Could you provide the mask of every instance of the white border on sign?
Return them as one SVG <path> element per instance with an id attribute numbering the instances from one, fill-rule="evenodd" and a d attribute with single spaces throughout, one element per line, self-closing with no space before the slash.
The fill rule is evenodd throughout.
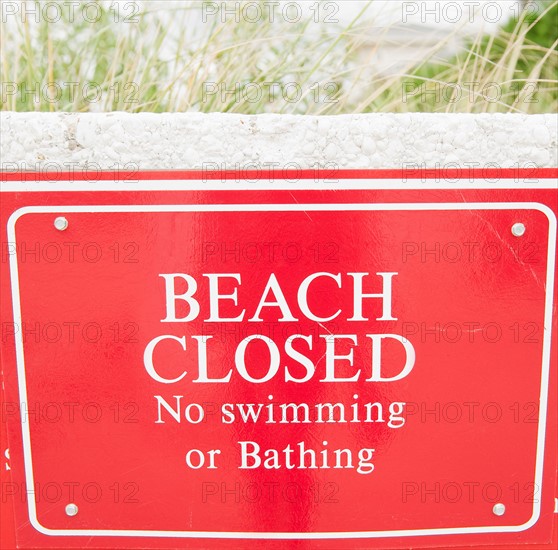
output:
<path id="1" fill-rule="evenodd" d="M 536 177 L 487 177 L 483 179 L 476 177 L 447 178 L 430 176 L 428 171 L 420 178 L 382 178 L 372 179 L 342 178 L 336 179 L 334 171 L 330 179 L 319 174 L 325 170 L 318 171 L 314 179 L 296 178 L 294 174 L 292 179 L 282 175 L 281 171 L 277 169 L 278 175 L 272 178 L 266 177 L 247 179 L 247 177 L 214 179 L 177 179 L 173 180 L 142 179 L 140 170 L 136 180 L 74 180 L 48 181 L 48 171 L 40 175 L 41 181 L 10 181 L 0 182 L 0 192 L 48 192 L 71 191 L 216 191 L 239 190 L 246 191 L 279 190 L 312 190 L 323 191 L 346 190 L 431 190 L 499 189 L 503 190 L 518 189 L 558 189 L 558 178 Z"/>
<path id="2" fill-rule="evenodd" d="M 15 225 L 18 219 L 27 214 L 34 213 L 164 212 L 231 212 L 264 211 L 274 212 L 289 211 L 439 211 L 466 210 L 535 210 L 544 213 L 549 221 L 548 251 L 546 285 L 539 419 L 536 451 L 535 486 L 542 487 L 548 399 L 554 279 L 556 252 L 556 236 L 557 220 L 553 211 L 545 205 L 538 203 L 399 203 L 376 204 L 365 203 L 339 204 L 285 204 L 169 205 L 101 205 L 73 206 L 32 206 L 19 208 L 9 218 L 7 228 L 9 242 L 16 243 Z M 540 516 L 541 498 L 534 502 L 532 516 L 526 523 L 519 525 L 493 525 L 473 527 L 418 529 L 382 531 L 332 532 L 236 532 L 129 530 L 48 529 L 38 522 L 35 499 L 27 499 L 30 522 L 37 531 L 49 536 L 96 536 L 188 538 L 297 540 L 310 539 L 350 539 L 492 533 L 507 533 L 524 531 L 535 525 Z M 27 395 L 22 330 L 15 336 L 18 385 L 20 402 L 27 407 Z M 10 255 L 10 270 L 14 323 L 21 325 L 21 310 L 17 255 Z M 26 487 L 34 487 L 34 481 L 29 424 L 22 422 L 22 430 Z M 363 186 L 362 182 L 354 181 L 355 185 Z"/>

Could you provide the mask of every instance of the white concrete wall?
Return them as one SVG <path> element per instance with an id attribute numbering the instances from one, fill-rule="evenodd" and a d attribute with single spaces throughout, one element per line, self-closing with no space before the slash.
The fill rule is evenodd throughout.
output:
<path id="1" fill-rule="evenodd" d="M 142 169 L 190 169 L 207 167 L 207 163 L 215 163 L 221 168 L 265 167 L 266 163 L 277 163 L 278 168 L 294 162 L 297 168 L 310 168 L 332 163 L 342 168 L 400 168 L 409 162 L 430 167 L 455 163 L 467 168 L 472 163 L 482 166 L 494 164 L 500 167 L 523 166 L 558 167 L 558 120 L 556 115 L 380 114 L 321 117 L 278 115 L 174 114 L 141 114 L 109 113 L 103 114 L 0 113 L 0 156 L 2 170 L 42 170 L 72 163 L 75 167 L 120 168 L 128 162 Z"/>

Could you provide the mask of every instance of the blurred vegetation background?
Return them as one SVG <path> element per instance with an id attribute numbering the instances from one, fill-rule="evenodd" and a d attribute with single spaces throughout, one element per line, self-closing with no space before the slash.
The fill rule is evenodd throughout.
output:
<path id="1" fill-rule="evenodd" d="M 265 20 L 255 23 L 214 18 L 206 23 L 201 32 L 190 32 L 193 15 L 199 20 L 200 2 L 173 2 L 173 9 L 149 9 L 134 15 L 133 24 L 115 23 L 114 12 L 104 3 L 99 1 L 99 16 L 94 23 L 65 15 L 58 21 L 13 18 L 1 24 L 0 109 L 16 111 L 152 111 L 326 114 L 373 112 L 507 112 L 540 113 L 556 112 L 558 107 L 558 0 L 525 1 L 523 10 L 493 33 L 482 32 L 462 40 L 457 30 L 446 33 L 419 62 L 402 63 L 389 70 L 379 70 L 376 54 L 389 44 L 393 50 L 393 28 L 382 27 L 364 16 L 374 0 L 361 2 L 362 8 L 351 22 L 341 27 L 323 26 L 317 29 L 310 19 L 286 25 Z M 399 38 L 402 48 L 412 48 L 420 42 L 422 30 L 414 28 L 414 36 Z M 457 53 L 443 54 L 450 38 L 460 43 Z"/>

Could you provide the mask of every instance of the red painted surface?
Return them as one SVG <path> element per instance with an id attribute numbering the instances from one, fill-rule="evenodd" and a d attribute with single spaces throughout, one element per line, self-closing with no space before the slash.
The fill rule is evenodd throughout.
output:
<path id="1" fill-rule="evenodd" d="M 545 389 L 544 339 L 557 336 L 544 330 L 545 314 L 556 294 L 548 289 L 549 248 L 555 241 L 556 190 L 367 190 L 365 182 L 361 191 L 187 191 L 2 193 L 2 242 L 17 244 L 17 249 L 2 246 L 2 361 L 5 389 L 2 429 L 8 428 L 11 470 L 2 469 L 2 549 L 14 546 L 14 530 L 23 548 L 90 547 L 117 548 L 239 547 L 382 548 L 485 546 L 547 548 L 556 547 L 556 352 L 551 349 L 549 391 Z M 164 274 L 190 274 L 196 281 L 200 314 L 185 322 L 161 322 L 169 315 Z M 316 403 L 341 403 L 349 422 L 280 423 L 281 403 L 307 404 L 313 415 Z M 21 378 L 16 356 L 17 330 L 11 331 L 13 295 L 21 299 L 22 348 L 29 415 L 22 414 Z M 278 449 L 280 458 L 269 467 L 242 468 L 241 441 L 257 443 L 261 449 Z M 98 529 L 214 532 L 216 538 L 96 536 Z M 265 335 L 280 357 L 276 374 L 263 384 L 250 380 L 266 377 L 271 355 L 261 340 L 246 345 L 246 374 L 235 359 L 242 341 L 254 332 Z M 316 452 L 317 468 L 286 468 L 283 449 L 290 444 L 297 464 L 299 443 Z M 275 423 L 242 422 L 237 405 L 261 404 L 266 420 L 269 403 L 275 404 Z M 354 310 L 356 275 L 365 272 L 363 293 L 380 293 L 391 279 L 389 299 L 365 298 L 361 321 Z M 447 529 L 458 531 L 427 535 L 338 538 L 341 533 L 420 530 Z M 37 520 L 52 532 L 45 536 L 31 525 L 25 478 L 33 464 Z M 384 378 L 396 377 L 411 354 L 398 339 L 378 335 L 404 336 L 417 356 L 409 373 L 395 381 L 373 381 L 373 363 Z M 193 449 L 222 451 L 215 455 L 215 469 L 187 465 L 186 454 Z M 153 358 L 157 374 L 168 380 L 187 374 L 174 384 L 155 380 L 146 367 L 145 351 L 161 335 L 173 336 L 157 345 Z M 283 306 L 260 306 L 272 273 L 285 299 Z M 335 340 L 335 355 L 353 354 L 353 364 L 340 358 L 327 370 L 329 335 L 353 335 Z M 268 533 L 328 534 L 317 540 L 265 540 Z M 200 404 L 207 417 L 197 425 L 186 421 L 184 408 L 190 403 Z M 174 407 L 180 395 L 180 424 L 162 407 L 160 423 L 156 395 Z M 5 232 L 10 214 L 27 205 L 44 209 L 21 212 L 12 236 Z M 526 524 L 540 501 L 540 513 L 532 527 L 511 534 L 502 527 Z M 231 378 L 226 382 L 198 383 L 205 348 L 209 378 Z M 335 467 L 335 449 L 349 449 L 353 466 Z M 301 282 L 320 272 L 307 291 L 309 314 L 300 300 Z M 234 274 L 219 280 L 220 301 L 210 287 L 208 274 Z M 258 539 L 221 540 L 225 533 L 256 532 Z M 223 319 L 244 316 L 242 321 L 211 321 L 211 299 Z M 70 221 L 67 231 L 56 231 L 52 221 L 61 214 Z M 528 228 L 523 238 L 512 236 L 511 226 L 519 220 Z M 183 301 L 175 300 L 177 318 L 193 312 Z M 203 205 L 261 205 L 220 211 Z M 71 501 L 80 507 L 77 516 L 68 518 L 64 507 Z M 537 448 L 543 466 L 541 487 L 536 482 Z M 304 335 L 292 345 L 307 361 L 289 350 L 287 337 Z M 540 409 L 547 401 L 546 430 L 540 429 Z M 30 444 L 27 469 L 22 457 L 26 433 Z M 503 517 L 492 514 L 497 501 L 507 505 Z M 357 471 L 359 450 L 374 449 L 371 458 L 361 454 L 361 472 Z M 364 403 L 372 403 L 371 422 L 364 422 Z M 177 278 L 176 295 L 187 291 L 186 280 Z M 236 421 L 228 425 L 225 411 L 235 411 Z M 519 176 L 546 178 L 556 174 L 546 172 Z M 83 212 L 64 212 L 67 206 L 85 207 Z M 122 206 L 108 213 L 95 205 Z M 328 453 L 328 468 L 323 467 L 321 451 Z M 357 403 L 360 422 L 351 422 Z M 200 408 L 188 408 L 195 422 Z M 80 530 L 60 537 L 56 530 Z M 15 265 L 20 292 L 13 286 Z M 185 204 L 207 211 L 188 212 Z M 237 291 L 237 303 L 225 297 Z M 400 416 L 396 404 L 406 403 Z"/>
<path id="2" fill-rule="evenodd" d="M 384 179 L 399 178 L 403 180 L 425 179 L 429 181 L 451 180 L 461 180 L 466 181 L 470 178 L 484 179 L 487 183 L 500 180 L 534 182 L 539 179 L 554 178 L 558 177 L 558 168 L 474 168 L 450 169 L 432 168 L 368 170 L 364 169 L 345 169 L 333 168 L 329 170 L 314 169 L 298 170 L 236 170 L 154 170 L 150 171 L 140 170 L 105 171 L 82 169 L 71 172 L 65 171 L 51 171 L 42 173 L 21 171 L 0 173 L 0 181 L 116 181 L 175 180 L 253 180 L 269 178 L 279 181 L 288 178 L 308 180 L 314 179 Z"/>

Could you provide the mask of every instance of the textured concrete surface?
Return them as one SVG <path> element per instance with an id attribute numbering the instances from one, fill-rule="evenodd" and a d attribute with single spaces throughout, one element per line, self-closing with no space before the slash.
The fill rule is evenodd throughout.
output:
<path id="1" fill-rule="evenodd" d="M 103 114 L 27 113 L 3 112 L 0 116 L 0 156 L 3 170 L 33 170 L 69 166 L 108 169 L 123 168 L 128 162 L 141 169 L 244 168 L 286 167 L 307 168 L 338 166 L 342 168 L 400 168 L 412 163 L 427 167 L 446 166 L 518 166 L 558 167 L 558 119 L 556 115 L 526 115 L 386 114 L 350 115 L 321 117 L 281 115 L 238 115 L 186 113 L 148 114 L 107 113 Z"/>

